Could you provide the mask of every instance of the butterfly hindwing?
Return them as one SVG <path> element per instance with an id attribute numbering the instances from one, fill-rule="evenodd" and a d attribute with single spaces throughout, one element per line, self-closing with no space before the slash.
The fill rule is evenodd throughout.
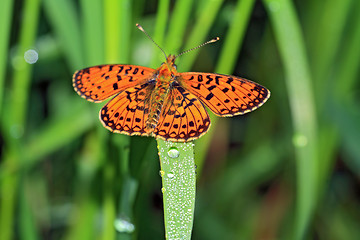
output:
<path id="1" fill-rule="evenodd" d="M 177 80 L 184 88 L 194 94 L 218 116 L 231 116 L 243 114 L 255 110 L 265 103 L 270 96 L 270 91 L 264 87 L 254 82 L 241 78 L 233 76 L 209 73 L 185 72 L 187 73 L 181 73 Z"/>
<path id="2" fill-rule="evenodd" d="M 210 119 L 206 110 L 202 103 L 192 94 L 179 86 L 172 87 L 163 107 L 159 121 L 154 133 L 157 137 L 166 140 L 181 142 L 186 142 L 198 138 L 207 132 L 210 126 Z"/>
<path id="3" fill-rule="evenodd" d="M 146 101 L 148 94 L 152 91 L 153 85 L 149 83 L 145 83 L 135 87 L 129 88 L 123 91 L 117 95 L 106 104 L 100 111 L 100 119 L 103 125 L 108 129 L 113 132 L 119 133 L 123 133 L 129 135 L 148 135 L 145 130 L 145 124 L 148 116 L 149 108 L 148 101 Z"/>
<path id="4" fill-rule="evenodd" d="M 73 76 L 73 85 L 77 93 L 82 97 L 89 101 L 100 102 L 124 90 L 145 82 L 152 78 L 155 70 L 150 68 L 133 65 L 111 64 L 113 65 L 102 65 L 86 68 L 75 72 Z"/>

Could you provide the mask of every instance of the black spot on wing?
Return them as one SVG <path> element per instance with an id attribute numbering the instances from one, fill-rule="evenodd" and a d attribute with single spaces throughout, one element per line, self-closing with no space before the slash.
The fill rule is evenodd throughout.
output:
<path id="1" fill-rule="evenodd" d="M 208 87 L 209 92 L 210 91 L 216 88 L 218 86 L 214 85 L 211 85 L 213 86 Z"/>
<path id="2" fill-rule="evenodd" d="M 213 93 L 209 93 L 206 97 L 205 99 L 209 101 L 210 100 L 214 97 Z"/>

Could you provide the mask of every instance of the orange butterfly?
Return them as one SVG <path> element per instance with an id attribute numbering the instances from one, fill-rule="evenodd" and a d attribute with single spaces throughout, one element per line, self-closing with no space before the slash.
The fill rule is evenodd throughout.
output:
<path id="1" fill-rule="evenodd" d="M 187 142 L 199 138 L 209 130 L 210 124 L 210 119 L 204 105 L 211 109 L 215 115 L 224 117 L 244 114 L 256 109 L 265 103 L 270 96 L 270 91 L 264 87 L 249 80 L 233 76 L 220 74 L 192 72 L 178 73 L 174 63 L 176 58 L 184 53 L 197 48 L 197 47 L 181 53 L 177 56 L 169 55 L 164 63 L 157 70 L 141 66 L 122 64 L 103 65 L 86 68 L 75 72 L 73 76 L 73 87 L 80 96 L 91 102 L 101 102 L 108 98 L 113 97 L 100 111 L 99 117 L 104 127 L 113 132 L 131 135 L 153 136 L 160 139 L 178 142 Z M 138 23 L 137 27 L 151 39 L 151 38 Z M 200 45 L 200 46 L 219 40 L 217 38 Z M 154 42 L 162 51 L 160 47 Z"/>

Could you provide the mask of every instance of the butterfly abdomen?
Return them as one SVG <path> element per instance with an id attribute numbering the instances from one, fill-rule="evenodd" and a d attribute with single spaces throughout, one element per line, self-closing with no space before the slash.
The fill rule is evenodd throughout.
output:
<path id="1" fill-rule="evenodd" d="M 148 118 L 146 122 L 146 126 L 145 131 L 149 133 L 153 132 L 155 129 L 158 123 L 161 114 L 165 99 L 169 93 L 170 87 L 170 83 L 167 81 L 157 81 L 155 87 L 151 93 L 150 98 L 150 104 Z"/>

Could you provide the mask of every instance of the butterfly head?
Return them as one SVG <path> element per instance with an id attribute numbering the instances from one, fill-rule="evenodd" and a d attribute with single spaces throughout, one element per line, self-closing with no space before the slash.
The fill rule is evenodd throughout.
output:
<path id="1" fill-rule="evenodd" d="M 178 72 L 176 70 L 175 59 L 180 56 L 184 54 L 199 48 L 210 43 L 213 43 L 219 40 L 219 37 L 217 37 L 206 42 L 196 47 L 186 50 L 175 56 L 176 55 L 171 55 L 167 56 L 164 50 L 153 40 L 143 28 L 140 24 L 137 23 L 136 25 L 138 29 L 142 31 L 163 53 L 166 59 L 166 62 L 163 63 L 159 70 L 159 74 L 160 72 L 162 76 L 169 76 L 174 75 Z"/>
<path id="2" fill-rule="evenodd" d="M 174 62 L 175 62 L 175 55 L 169 55 L 166 59 L 166 60 L 161 66 L 158 70 L 159 70 L 159 75 L 167 79 L 169 79 L 174 75 L 176 75 L 177 71 L 176 72 L 176 67 L 177 67 Z"/>
<path id="3" fill-rule="evenodd" d="M 167 57 L 166 62 L 166 63 L 169 68 L 169 69 L 173 70 L 172 69 L 176 70 L 177 65 L 176 67 L 175 62 L 176 56 L 171 54 Z"/>

